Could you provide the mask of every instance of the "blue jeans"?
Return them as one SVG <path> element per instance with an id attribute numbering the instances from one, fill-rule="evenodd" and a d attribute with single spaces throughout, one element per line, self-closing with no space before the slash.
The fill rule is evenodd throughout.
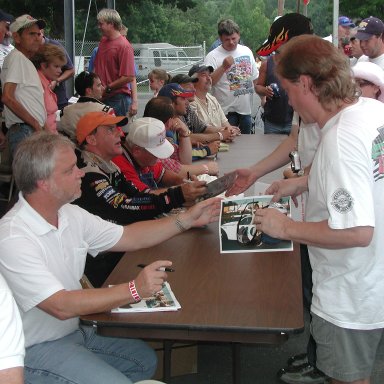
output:
<path id="1" fill-rule="evenodd" d="M 121 94 L 116 94 L 108 98 L 104 99 L 103 100 L 104 103 L 109 106 L 113 108 L 116 116 L 127 116 L 130 106 L 132 101 L 130 96 L 129 95 L 120 93 Z"/>
<path id="2" fill-rule="evenodd" d="M 141 340 L 104 337 L 97 335 L 94 328 L 83 326 L 74 332 L 58 340 L 37 344 L 26 349 L 25 362 L 25 384 L 32 384 L 103 384 L 107 383 L 120 384 L 129 384 L 142 380 L 151 378 L 156 370 L 157 360 L 155 352 Z"/>
<path id="3" fill-rule="evenodd" d="M 231 125 L 239 127 L 242 134 L 250 134 L 252 130 L 252 120 L 251 115 L 245 115 L 239 114 L 235 112 L 229 112 L 226 116 L 228 120 Z"/>
<path id="4" fill-rule="evenodd" d="M 292 124 L 291 122 L 283 124 L 276 124 L 271 122 L 266 119 L 265 118 L 264 125 L 264 134 L 284 134 L 289 135 L 291 130 Z"/>
<path id="5" fill-rule="evenodd" d="M 28 124 L 22 123 L 18 123 L 20 124 L 15 124 L 10 127 L 8 131 L 8 139 L 11 155 L 13 157 L 19 143 L 27 137 L 34 133 L 34 129 L 30 126 Z"/>

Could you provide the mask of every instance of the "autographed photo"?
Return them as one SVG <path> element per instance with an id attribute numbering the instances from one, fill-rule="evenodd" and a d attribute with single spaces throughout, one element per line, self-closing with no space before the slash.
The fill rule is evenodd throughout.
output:
<path id="1" fill-rule="evenodd" d="M 263 252 L 284 251 L 293 251 L 293 246 L 292 241 L 276 239 L 269 236 L 261 232 L 253 222 L 256 209 L 276 209 L 290 217 L 291 209 L 291 199 L 287 197 L 280 200 L 279 203 L 270 203 L 272 196 L 268 195 L 256 196 L 221 201 L 220 228 L 220 253 L 227 253 Z"/>

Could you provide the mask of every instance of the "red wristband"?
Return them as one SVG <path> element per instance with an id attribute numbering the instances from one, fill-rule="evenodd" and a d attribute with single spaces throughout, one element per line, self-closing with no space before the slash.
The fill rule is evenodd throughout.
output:
<path id="1" fill-rule="evenodd" d="M 141 298 L 137 291 L 134 280 L 133 280 L 129 282 L 129 286 L 130 292 L 132 296 L 136 303 L 137 302 L 141 301 Z"/>

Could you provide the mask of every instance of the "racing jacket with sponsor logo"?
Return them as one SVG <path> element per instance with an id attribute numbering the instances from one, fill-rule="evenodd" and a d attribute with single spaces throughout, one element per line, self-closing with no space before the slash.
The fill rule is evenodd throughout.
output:
<path id="1" fill-rule="evenodd" d="M 84 150 L 85 151 L 77 152 L 78 162 L 78 167 L 84 171 L 85 175 L 82 180 L 82 196 L 73 202 L 88 211 L 108 221 L 123 225 L 154 218 L 160 214 L 168 212 L 173 209 L 181 207 L 185 201 L 181 187 L 170 188 L 165 192 L 159 195 L 149 193 L 141 192 L 130 182 L 126 180 L 124 176 L 116 165 L 110 161 L 105 161 L 95 154 Z"/>

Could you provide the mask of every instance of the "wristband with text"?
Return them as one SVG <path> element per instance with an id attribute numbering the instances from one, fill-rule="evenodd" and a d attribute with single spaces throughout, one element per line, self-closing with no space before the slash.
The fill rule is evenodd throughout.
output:
<path id="1" fill-rule="evenodd" d="M 130 292 L 132 296 L 136 303 L 137 302 L 141 301 L 141 298 L 137 291 L 134 280 L 133 280 L 129 282 L 129 286 Z"/>

